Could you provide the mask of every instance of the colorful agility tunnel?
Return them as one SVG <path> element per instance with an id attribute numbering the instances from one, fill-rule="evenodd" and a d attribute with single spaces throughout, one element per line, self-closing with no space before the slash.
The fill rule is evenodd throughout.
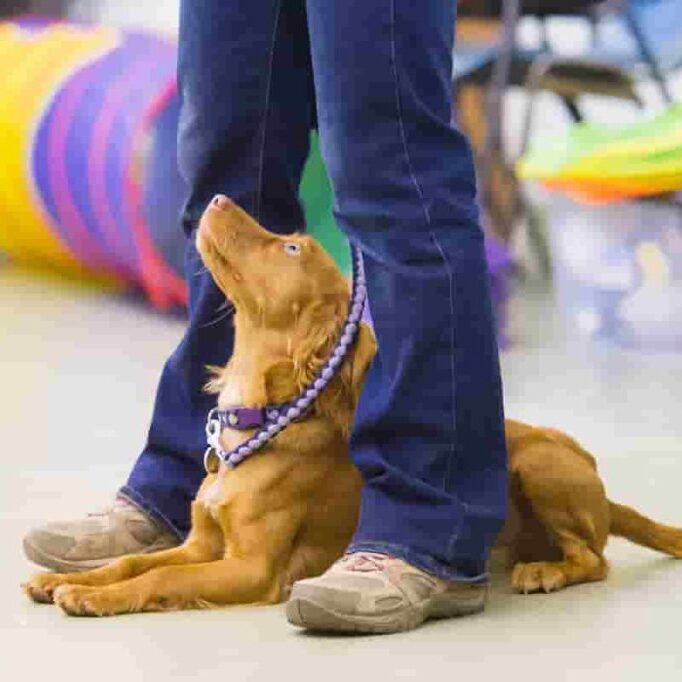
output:
<path id="1" fill-rule="evenodd" d="M 176 145 L 179 105 L 176 87 L 176 45 L 154 34 L 32 18 L 0 23 L 0 135 L 3 151 L 0 161 L 0 249 L 18 262 L 45 267 L 122 287 L 139 286 L 156 308 L 166 309 L 184 305 L 188 297 L 182 271 L 185 237 L 177 222 L 185 189 L 177 168 Z M 322 242 L 346 272 L 350 271 L 347 244 L 332 217 L 332 193 L 315 138 L 300 188 L 310 232 Z M 509 262 L 505 248 L 493 242 L 487 244 L 497 308 L 501 312 L 506 299 Z"/>
<path id="2" fill-rule="evenodd" d="M 4 151 L 0 171 L 0 248 L 17 261 L 55 268 L 76 275 L 141 286 L 155 306 L 165 308 L 184 303 L 187 296 L 174 254 L 178 249 L 163 238 L 172 233 L 159 223 L 160 209 L 168 203 L 156 196 L 159 172 L 176 166 L 164 142 L 177 128 L 177 98 L 175 88 L 175 48 L 172 43 L 148 34 L 34 19 L 0 24 L 0 64 L 4 64 L 0 90 L 0 135 Z M 164 196 L 181 196 L 176 187 L 181 182 L 176 172 L 165 176 Z"/>

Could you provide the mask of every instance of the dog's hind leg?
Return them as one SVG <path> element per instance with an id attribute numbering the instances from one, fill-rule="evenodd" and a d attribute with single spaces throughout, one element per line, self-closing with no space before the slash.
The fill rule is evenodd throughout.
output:
<path id="1" fill-rule="evenodd" d="M 203 506 L 194 503 L 192 509 L 192 530 L 185 543 L 177 547 L 148 554 L 131 555 L 123 557 L 106 566 L 90 571 L 66 574 L 50 573 L 35 574 L 22 588 L 33 601 L 40 603 L 52 603 L 54 591 L 62 585 L 105 586 L 132 578 L 162 566 L 180 565 L 212 561 L 222 557 L 224 550 L 223 536 L 220 528 Z"/>
<path id="2" fill-rule="evenodd" d="M 512 572 L 512 586 L 515 591 L 525 594 L 536 592 L 549 592 L 556 591 L 572 584 L 604 580 L 608 573 L 608 565 L 604 558 L 589 548 L 579 539 L 571 539 L 567 538 L 560 544 L 564 557 L 563 561 L 549 562 L 541 561 L 525 563 L 520 562 L 515 565 Z"/>
<path id="3" fill-rule="evenodd" d="M 608 565 L 603 555 L 609 528 L 609 512 L 608 503 L 602 483 L 593 467 L 569 448 L 554 442 L 531 443 L 515 460 L 511 474 L 518 477 L 519 487 L 534 516 L 544 527 L 560 557 L 538 556 L 515 565 L 512 574 L 512 587 L 522 593 L 555 591 L 572 584 L 603 580 L 608 575 Z"/>

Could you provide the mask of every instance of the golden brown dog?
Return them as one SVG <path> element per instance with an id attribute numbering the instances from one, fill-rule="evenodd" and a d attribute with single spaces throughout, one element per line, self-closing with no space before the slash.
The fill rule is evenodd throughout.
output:
<path id="1" fill-rule="evenodd" d="M 71 615 L 99 615 L 250 603 L 273 603 L 285 599 L 294 580 L 320 574 L 344 552 L 357 522 L 362 480 L 348 456 L 348 436 L 363 378 L 377 348 L 371 330 L 362 324 L 356 344 L 335 378 L 303 419 L 293 423 L 274 440 L 233 470 L 221 469 L 205 478 L 192 507 L 192 531 L 180 547 L 152 554 L 125 557 L 104 568 L 77 574 L 39 574 L 23 587 L 36 602 L 54 602 Z M 296 235 L 284 238 L 267 232 L 228 199 L 218 196 L 205 212 L 197 236 L 197 247 L 220 288 L 235 305 L 236 340 L 232 357 L 225 369 L 217 370 L 209 388 L 218 393 L 219 406 L 260 406 L 292 400 L 313 378 L 331 352 L 348 312 L 349 286 L 331 259 L 312 238 Z M 663 526 L 607 499 L 592 457 L 572 439 L 558 431 L 506 421 L 509 461 L 510 514 L 496 546 L 513 563 L 512 586 L 519 592 L 552 591 L 571 584 L 605 579 L 608 568 L 603 552 L 609 533 L 682 558 L 682 530 Z M 225 430 L 221 444 L 228 451 L 249 437 L 253 432 Z"/>

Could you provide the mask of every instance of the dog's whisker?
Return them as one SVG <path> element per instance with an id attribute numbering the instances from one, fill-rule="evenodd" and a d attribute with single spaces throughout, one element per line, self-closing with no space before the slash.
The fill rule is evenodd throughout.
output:
<path id="1" fill-rule="evenodd" d="M 231 307 L 226 310 L 224 314 L 209 322 L 202 325 L 201 326 L 202 329 L 215 325 L 221 322 L 231 316 L 234 312 L 234 307 Z"/>
<path id="2" fill-rule="evenodd" d="M 231 301 L 230 301 L 226 299 L 224 303 L 219 306 L 216 310 L 216 312 L 221 312 L 225 310 L 230 309 L 234 312 L 234 306 Z"/>

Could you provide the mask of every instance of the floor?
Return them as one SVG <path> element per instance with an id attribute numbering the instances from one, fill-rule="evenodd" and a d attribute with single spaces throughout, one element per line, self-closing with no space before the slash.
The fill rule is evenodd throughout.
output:
<path id="1" fill-rule="evenodd" d="M 504 577 L 496 578 L 487 612 L 467 619 L 430 624 L 417 631 L 385 638 L 316 637 L 299 633 L 287 626 L 280 607 L 248 607 L 216 611 L 141 615 L 100 620 L 67 618 L 55 609 L 28 603 L 18 585 L 34 569 L 21 555 L 20 538 L 30 526 L 48 519 L 66 518 L 105 506 L 131 465 L 145 433 L 155 383 L 163 358 L 182 333 L 182 322 L 157 315 L 126 301 L 73 285 L 33 277 L 6 266 L 0 268 L 0 376 L 5 389 L 0 400 L 0 533 L 5 537 L 0 588 L 0 675 L 3 679 L 64 677 L 73 680 L 161 680 L 189 678 L 199 681 L 225 675 L 234 680 L 273 680 L 285 675 L 301 680 L 414 679 L 442 675 L 456 679 L 497 680 L 513 674 L 528 680 L 605 680 L 679 679 L 682 667 L 678 617 L 682 611 L 682 564 L 618 540 L 607 551 L 614 567 L 607 583 L 575 587 L 554 595 L 518 596 L 511 593 Z M 503 356 L 508 414 L 531 421 L 559 425 L 575 435 L 597 454 L 612 498 L 638 506 L 663 521 L 682 523 L 682 422 L 680 415 L 682 356 L 641 356 L 606 348 L 582 347 L 566 340 L 545 287 L 525 287 L 512 306 L 512 347 Z"/>

